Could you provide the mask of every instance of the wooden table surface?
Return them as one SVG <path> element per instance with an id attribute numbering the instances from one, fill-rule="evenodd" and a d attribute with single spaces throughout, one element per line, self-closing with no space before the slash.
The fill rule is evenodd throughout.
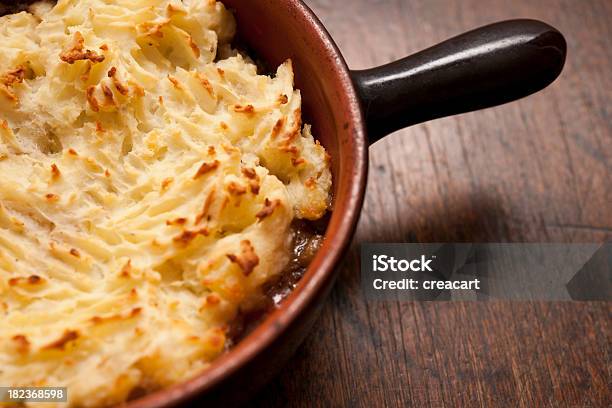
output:
<path id="1" fill-rule="evenodd" d="M 502 19 L 526 17 L 540 19 L 558 28 L 568 39 L 568 60 L 563 74 L 552 86 L 537 95 L 501 107 L 430 122 L 395 133 L 370 148 L 370 175 L 363 212 L 355 238 L 334 290 L 310 336 L 282 372 L 256 399 L 254 406 L 380 406 L 449 407 L 477 406 L 522 407 L 605 407 L 611 404 L 610 377 L 611 303 L 490 302 L 473 303 L 367 302 L 360 291 L 358 255 L 360 242 L 461 242 L 604 242 L 612 237 L 612 116 L 609 105 L 612 94 L 612 0 L 311 0 L 307 1 L 328 28 L 353 69 L 371 67 L 405 56 L 469 29 Z"/>

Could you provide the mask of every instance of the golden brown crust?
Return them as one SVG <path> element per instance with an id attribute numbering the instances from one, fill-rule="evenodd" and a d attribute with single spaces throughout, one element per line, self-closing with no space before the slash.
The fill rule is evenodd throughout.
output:
<path id="1" fill-rule="evenodd" d="M 250 104 L 246 105 L 242 105 L 236 104 L 238 105 L 234 105 L 233 109 L 235 112 L 249 114 L 253 114 L 255 113 L 255 109 L 253 105 Z"/>
<path id="2" fill-rule="evenodd" d="M 221 300 L 218 295 L 214 294 L 211 294 L 206 297 L 206 304 L 209 305 L 213 306 L 219 304 Z"/>
<path id="3" fill-rule="evenodd" d="M 300 165 L 305 163 L 306 161 L 304 158 L 300 157 L 301 158 L 296 158 L 292 157 L 291 160 L 292 165 L 295 167 L 299 166 Z"/>
<path id="4" fill-rule="evenodd" d="M 14 92 L 12 88 L 16 84 L 22 83 L 25 77 L 25 68 L 21 65 L 16 68 L 8 71 L 0 76 L 0 92 L 4 94 L 7 98 L 16 103 L 20 100 Z"/>
<path id="5" fill-rule="evenodd" d="M 128 87 L 126 86 L 118 79 L 117 74 L 117 68 L 115 67 L 111 67 L 107 74 L 108 77 L 111 78 L 114 86 L 120 94 L 125 96 L 128 95 L 129 91 Z"/>
<path id="6" fill-rule="evenodd" d="M 301 115 L 301 110 L 302 109 L 298 108 L 294 111 L 293 124 L 290 130 L 286 134 L 286 138 L 282 141 L 287 144 L 291 143 L 299 135 L 302 126 Z"/>
<path id="7" fill-rule="evenodd" d="M 56 194 L 51 193 L 47 193 L 45 196 L 46 200 L 49 202 L 55 202 L 59 201 L 60 197 Z"/>
<path id="8" fill-rule="evenodd" d="M 198 58 L 200 57 L 200 50 L 196 43 L 194 41 L 190 34 L 188 37 L 188 42 L 189 46 L 193 52 L 195 57 Z"/>
<path id="9" fill-rule="evenodd" d="M 201 212 L 196 216 L 195 223 L 196 225 L 200 223 L 204 218 L 209 218 L 209 212 L 212 204 L 215 198 L 215 194 L 216 190 L 214 186 L 208 194 L 204 202 Z"/>
<path id="10" fill-rule="evenodd" d="M 28 339 L 25 335 L 17 334 L 19 335 L 14 335 L 11 339 L 15 342 L 18 353 L 22 354 L 26 354 L 29 352 L 30 348 L 30 343 Z"/>
<path id="11" fill-rule="evenodd" d="M 248 167 L 243 167 L 241 170 L 242 174 L 246 177 L 250 179 L 255 179 L 257 176 L 255 169 Z"/>
<path id="12" fill-rule="evenodd" d="M 272 201 L 265 197 L 264 206 L 256 215 L 256 219 L 257 217 L 260 221 L 272 214 L 276 208 L 282 205 L 280 200 L 276 199 Z"/>
<path id="13" fill-rule="evenodd" d="M 107 85 L 102 83 L 100 86 L 101 86 L 102 91 L 105 98 L 105 104 L 108 105 L 116 105 L 114 98 L 114 95 L 112 91 Z"/>
<path id="14" fill-rule="evenodd" d="M 227 188 L 228 192 L 232 195 L 236 195 L 236 196 L 245 194 L 247 191 L 246 187 L 240 184 L 233 181 L 228 184 Z"/>
<path id="15" fill-rule="evenodd" d="M 176 77 L 172 76 L 173 75 L 168 74 L 167 78 L 173 85 L 176 89 L 182 89 L 182 86 Z"/>
<path id="16" fill-rule="evenodd" d="M 304 183 L 307 188 L 311 189 L 316 187 L 316 181 L 313 177 L 309 177 Z"/>
<path id="17" fill-rule="evenodd" d="M 201 84 L 205 89 L 212 97 L 216 97 L 213 87 L 209 80 L 207 79 L 205 75 L 200 73 L 196 73 L 196 76 Z"/>
<path id="18" fill-rule="evenodd" d="M 78 331 L 72 330 L 65 330 L 61 337 L 54 341 L 41 348 L 44 350 L 51 350 L 53 349 L 64 350 L 67 344 L 79 338 L 79 334 Z"/>
<path id="19" fill-rule="evenodd" d="M 272 130 L 271 137 L 274 138 L 278 136 L 284 125 L 284 118 L 280 118 L 275 124 Z"/>
<path id="20" fill-rule="evenodd" d="M 251 193 L 255 195 L 258 195 L 260 191 L 260 186 L 257 180 L 252 180 L 251 182 L 250 180 L 250 185 Z"/>
<path id="21" fill-rule="evenodd" d="M 60 53 L 60 59 L 65 62 L 69 64 L 73 64 L 77 61 L 84 60 L 88 60 L 94 63 L 99 63 L 105 60 L 105 56 L 97 54 L 95 51 L 86 49 L 84 47 L 84 39 L 81 33 L 77 31 L 74 35 L 72 44 L 71 44 Z"/>
<path id="22" fill-rule="evenodd" d="M 210 231 L 206 228 L 201 228 L 197 230 L 185 230 L 180 234 L 174 237 L 173 240 L 174 242 L 183 246 L 187 246 L 199 235 L 208 236 Z"/>
<path id="23" fill-rule="evenodd" d="M 87 88 L 86 95 L 87 100 L 91 109 L 95 112 L 99 112 L 100 108 L 100 106 L 94 94 L 95 92 L 95 86 L 92 85 Z"/>
<path id="24" fill-rule="evenodd" d="M 61 173 L 58 167 L 54 162 L 51 166 L 51 169 L 52 179 L 55 180 L 59 179 L 61 175 Z"/>
<path id="25" fill-rule="evenodd" d="M 120 272 L 120 276 L 125 277 L 130 277 L 130 274 L 132 270 L 131 259 L 127 259 L 129 260 L 125 263 Z"/>
<path id="26" fill-rule="evenodd" d="M 186 224 L 187 220 L 187 219 L 183 217 L 178 217 L 180 218 L 177 218 L 169 220 L 166 221 L 166 225 L 171 226 L 178 226 Z"/>
<path id="27" fill-rule="evenodd" d="M 15 286 L 24 283 L 31 285 L 36 285 L 41 284 L 45 281 L 40 276 L 36 275 L 31 275 L 26 278 L 24 277 L 11 278 L 8 281 L 9 286 Z"/>
<path id="28" fill-rule="evenodd" d="M 162 179 L 161 188 L 162 192 L 166 191 L 172 183 L 174 180 L 174 178 L 172 177 L 168 177 L 163 180 Z"/>
<path id="29" fill-rule="evenodd" d="M 212 171 L 218 168 L 220 164 L 221 163 L 217 160 L 216 160 L 211 163 L 204 162 L 199 168 L 196 173 L 193 177 L 194 180 L 199 178 L 207 173 Z"/>
<path id="30" fill-rule="evenodd" d="M 241 255 L 229 254 L 226 255 L 228 259 L 232 262 L 237 264 L 241 269 L 244 275 L 248 276 L 252 273 L 254 269 L 259 263 L 259 258 L 256 254 L 254 248 L 249 240 L 244 240 L 240 242 L 241 250 Z"/>

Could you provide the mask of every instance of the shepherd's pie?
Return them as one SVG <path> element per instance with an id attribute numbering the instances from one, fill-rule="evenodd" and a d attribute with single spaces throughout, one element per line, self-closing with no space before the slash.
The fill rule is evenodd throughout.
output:
<path id="1" fill-rule="evenodd" d="M 182 381 L 202 370 L 227 347 L 228 328 L 239 312 L 256 306 L 264 295 L 262 286 L 278 277 L 288 261 L 292 220 L 317 220 L 329 207 L 331 180 L 328 154 L 302 122 L 300 92 L 294 89 L 291 61 L 284 62 L 272 76 L 260 75 L 253 61 L 230 46 L 236 26 L 232 15 L 220 2 L 199 0 L 60 0 L 56 5 L 38 4 L 29 11 L 0 17 L 0 386 L 66 386 L 71 406 L 103 406 L 124 401 L 135 388 L 149 390 Z"/>

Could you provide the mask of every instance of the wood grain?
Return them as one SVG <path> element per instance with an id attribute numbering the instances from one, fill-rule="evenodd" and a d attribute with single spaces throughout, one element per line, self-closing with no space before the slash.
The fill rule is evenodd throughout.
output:
<path id="1" fill-rule="evenodd" d="M 542 20 L 558 28 L 568 39 L 568 60 L 562 77 L 547 90 L 513 104 L 418 125 L 389 136 L 370 148 L 370 176 L 362 218 L 333 293 L 311 335 L 276 380 L 263 390 L 252 406 L 394 406 L 439 407 L 475 406 L 564 407 L 610 407 L 610 303 L 491 302 L 487 303 L 401 303 L 365 301 L 359 287 L 358 245 L 363 242 L 458 242 L 605 242 L 612 236 L 612 186 L 612 119 L 609 100 L 612 94 L 612 2 L 605 0 L 488 0 L 354 0 L 350 1 L 310 0 L 306 1 L 319 15 L 342 50 L 351 68 L 367 68 L 397 59 L 472 28 L 503 19 L 528 17 Z"/>

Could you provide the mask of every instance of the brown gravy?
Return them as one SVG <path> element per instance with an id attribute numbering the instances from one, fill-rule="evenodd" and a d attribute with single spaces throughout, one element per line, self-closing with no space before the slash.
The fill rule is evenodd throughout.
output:
<path id="1" fill-rule="evenodd" d="M 323 242 L 325 229 L 328 222 L 328 215 L 319 221 L 309 221 L 297 220 L 293 222 L 292 227 L 293 237 L 291 245 L 291 254 L 290 261 L 276 280 L 267 284 L 264 290 L 266 298 L 261 307 L 250 311 L 241 311 L 230 328 L 228 334 L 229 343 L 226 348 L 231 348 L 247 335 L 273 310 L 293 291 Z"/>

